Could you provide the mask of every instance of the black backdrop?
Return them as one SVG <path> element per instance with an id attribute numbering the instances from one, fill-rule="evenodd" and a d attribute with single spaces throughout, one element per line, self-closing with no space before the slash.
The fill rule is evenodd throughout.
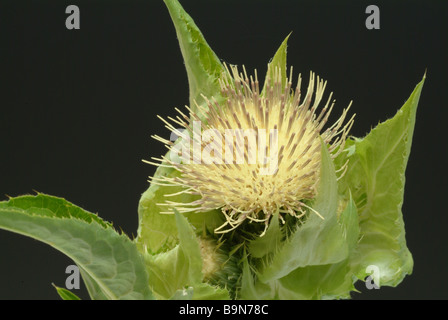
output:
<path id="1" fill-rule="evenodd" d="M 151 134 L 169 135 L 155 115 L 173 115 L 175 106 L 181 107 L 188 103 L 188 83 L 174 28 L 163 2 L 146 0 L 96 1 L 3 1 L 0 5 L 0 199 L 37 191 L 62 197 L 110 221 L 129 235 L 135 235 L 137 228 L 137 206 L 140 195 L 148 187 L 147 176 L 153 174 L 155 168 L 142 163 L 141 159 L 164 154 L 164 146 L 150 138 Z M 183 0 L 182 4 L 194 19 L 219 57 L 229 63 L 245 65 L 248 70 L 256 69 L 263 76 L 268 61 L 286 35 L 292 31 L 288 49 L 288 63 L 305 75 L 312 69 L 328 81 L 328 92 L 333 91 L 337 100 L 335 116 L 353 99 L 353 110 L 357 115 L 352 134 L 363 137 L 375 124 L 394 115 L 427 70 L 427 78 L 420 101 L 412 151 L 408 166 L 404 210 L 408 245 L 415 259 L 414 273 L 398 287 L 370 291 L 358 284 L 361 293 L 352 295 L 356 299 L 448 299 L 446 270 L 447 264 L 447 216 L 443 201 L 447 190 L 445 183 L 447 99 L 446 95 L 448 10 L 447 1 L 334 1 L 253 0 L 201 1 Z M 66 266 L 73 263 L 60 253 L 36 241 L 0 230 L 0 299 L 58 299 L 51 282 L 64 287 Z M 375 3 L 381 11 L 381 30 L 366 30 L 366 6 Z M 81 12 L 81 30 L 67 30 L 65 7 L 76 4 Z M 86 299 L 87 293 L 83 287 L 77 294 Z"/>

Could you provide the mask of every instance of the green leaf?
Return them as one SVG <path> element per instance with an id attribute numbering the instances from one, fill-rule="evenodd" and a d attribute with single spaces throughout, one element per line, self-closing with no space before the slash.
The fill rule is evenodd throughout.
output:
<path id="1" fill-rule="evenodd" d="M 322 147 L 321 176 L 319 184 L 319 190 L 313 207 L 324 219 L 311 212 L 305 223 L 296 230 L 273 257 L 266 263 L 266 267 L 260 272 L 258 276 L 261 281 L 265 282 L 283 277 L 297 268 L 313 265 L 319 265 L 335 263 L 340 261 L 346 258 L 348 254 L 348 248 L 340 226 L 337 220 L 338 194 L 338 188 L 334 166 L 326 146 L 322 141 Z"/>
<path id="2" fill-rule="evenodd" d="M 160 204 L 166 203 L 167 200 L 180 203 L 190 203 L 199 197 L 187 194 L 179 194 L 175 196 L 166 196 L 182 191 L 183 187 L 160 186 L 155 184 L 151 184 L 147 191 L 143 194 L 140 200 L 138 209 L 139 217 L 139 224 L 136 241 L 141 252 L 157 253 L 172 249 L 178 242 L 178 234 L 176 222 L 173 214 L 163 214 L 160 212 L 172 211 L 174 207 L 160 206 Z M 184 214 L 187 217 L 197 233 L 211 232 L 224 222 L 224 218 L 219 210 L 213 210 L 208 212 L 196 212 Z M 159 177 L 163 175 L 170 177 L 176 177 L 180 176 L 180 172 L 172 168 L 158 167 L 154 177 Z"/>
<path id="3" fill-rule="evenodd" d="M 181 51 L 183 56 L 188 77 L 190 94 L 190 107 L 196 111 L 195 101 L 200 104 L 202 103 L 201 93 L 210 98 L 213 96 L 219 100 L 220 94 L 220 87 L 218 81 L 222 74 L 225 70 L 219 59 L 209 46 L 201 32 L 193 20 L 184 10 L 177 0 L 164 0 L 169 12 L 175 27 Z"/>
<path id="4" fill-rule="evenodd" d="M 59 287 L 53 284 L 53 285 L 57 291 L 57 292 L 59 295 L 63 300 L 81 300 L 80 298 L 70 291 L 64 288 Z"/>
<path id="5" fill-rule="evenodd" d="M 351 192 L 349 195 L 350 197 L 343 212 L 341 214 L 339 218 L 339 222 L 342 228 L 343 235 L 346 239 L 347 244 L 350 255 L 354 251 L 358 242 L 360 233 L 358 212 L 354 201 L 352 197 Z"/>
<path id="6" fill-rule="evenodd" d="M 140 200 L 138 208 L 139 222 L 136 241 L 141 251 L 144 252 L 148 251 L 154 253 L 173 248 L 178 242 L 176 222 L 173 214 L 161 214 L 161 212 L 170 211 L 166 206 L 160 206 L 159 204 L 165 203 L 167 200 L 179 202 L 189 202 L 193 201 L 193 196 L 183 194 L 173 197 L 167 198 L 164 196 L 181 191 L 182 189 L 178 187 L 173 187 L 161 186 L 153 184 L 145 191 Z M 178 176 L 180 173 L 174 169 L 162 167 L 158 167 L 156 173 L 155 177 L 165 176 L 172 177 Z"/>
<path id="7" fill-rule="evenodd" d="M 265 82 L 262 90 L 261 95 L 265 94 L 266 87 L 268 83 L 269 78 L 271 88 L 274 83 L 274 73 L 276 69 L 280 71 L 282 82 L 282 87 L 286 86 L 287 70 L 287 42 L 291 34 L 289 34 L 284 40 L 276 52 L 274 56 L 268 65 L 268 70 L 265 78 Z"/>
<path id="8" fill-rule="evenodd" d="M 95 222 L 105 228 L 112 227 L 112 224 L 103 220 L 95 214 L 88 212 L 61 198 L 38 193 L 37 196 L 23 196 L 15 198 L 9 198 L 9 201 L 5 202 L 0 202 L 0 208 L 13 208 L 26 211 L 33 215 L 36 215 L 50 217 L 55 217 L 63 219 L 75 219 L 84 221 L 89 224 Z"/>
<path id="9" fill-rule="evenodd" d="M 329 299 L 350 298 L 350 291 L 354 290 L 353 279 L 353 273 L 350 267 L 350 256 L 344 260 L 340 262 L 332 264 L 308 266 L 296 269 L 280 279 L 270 280 L 265 283 L 256 280 L 255 272 L 251 272 L 247 259 L 243 259 L 243 268 L 242 281 L 239 299 L 304 299 L 308 300 L 313 299 Z M 350 255 L 353 253 L 359 236 L 358 217 L 354 202 L 350 199 L 345 209 L 341 214 L 339 219 L 349 250 Z"/>
<path id="10" fill-rule="evenodd" d="M 95 288 L 96 292 L 89 292 L 94 299 L 100 298 L 115 299 L 151 299 L 152 295 L 148 285 L 148 278 L 143 260 L 134 243 L 124 234 L 119 234 L 107 223 L 101 220 L 95 215 L 75 206 L 63 199 L 42 194 L 35 196 L 23 196 L 0 202 L 0 228 L 24 235 L 46 243 L 70 257 L 79 266 L 82 275 L 88 275 L 89 288 Z"/>
<path id="11" fill-rule="evenodd" d="M 86 287 L 90 296 L 93 300 L 108 300 L 109 298 L 105 295 L 100 286 L 90 274 L 85 270 L 81 267 L 79 269 L 83 280 Z"/>
<path id="12" fill-rule="evenodd" d="M 193 284 L 202 282 L 203 275 L 202 274 L 202 259 L 199 244 L 195 234 L 191 226 L 185 217 L 176 211 L 175 214 L 176 223 L 178 230 L 179 238 L 180 242 L 179 245 L 185 259 L 184 265 L 188 268 L 188 280 L 190 284 Z"/>
<path id="13" fill-rule="evenodd" d="M 243 267 L 241 279 L 241 285 L 237 297 L 240 300 L 264 300 L 271 299 L 275 296 L 275 292 L 271 289 L 269 285 L 256 280 L 256 277 L 251 269 L 248 259 L 247 254 L 245 254 L 242 261 Z"/>
<path id="14" fill-rule="evenodd" d="M 193 288 L 191 287 L 187 287 L 189 288 L 180 289 L 178 290 L 171 296 L 169 300 L 192 300 L 193 298 Z"/>
<path id="15" fill-rule="evenodd" d="M 209 284 L 205 283 L 200 283 L 202 284 L 198 284 L 193 287 L 193 300 L 229 300 L 230 298 L 228 290 L 221 288 L 217 286 L 213 286 Z"/>
<path id="16" fill-rule="evenodd" d="M 352 275 L 351 277 L 349 264 L 345 260 L 338 263 L 326 265 L 312 266 L 297 269 L 278 281 L 277 285 L 278 289 L 278 299 L 291 299 L 310 300 L 333 299 L 341 299 L 350 297 L 350 291 L 354 289 Z"/>
<path id="17" fill-rule="evenodd" d="M 194 288 L 192 287 L 177 290 L 174 294 L 170 299 L 171 300 L 229 300 L 229 294 L 227 290 L 220 288 L 212 286 L 206 283 L 202 283 L 195 286 Z"/>
<path id="18" fill-rule="evenodd" d="M 183 215 L 175 211 L 174 216 L 180 243 L 174 248 L 166 252 L 152 255 L 147 253 L 145 257 L 150 277 L 150 285 L 156 295 L 161 299 L 175 299 L 186 298 L 192 294 L 192 299 L 207 299 L 228 298 L 229 294 L 227 290 L 216 287 L 203 283 L 202 264 L 202 258 L 198 240 L 192 227 Z M 189 287 L 193 288 L 187 290 Z"/>
<path id="19" fill-rule="evenodd" d="M 275 252 L 279 249 L 283 235 L 283 234 L 280 228 L 279 221 L 278 213 L 273 215 L 268 228 L 265 234 L 261 237 L 259 237 L 249 243 L 248 251 L 252 257 L 257 258 L 261 258 L 267 255 Z"/>
<path id="20" fill-rule="evenodd" d="M 404 223 L 401 209 L 403 202 L 406 166 L 410 152 L 417 107 L 424 81 L 424 78 L 417 86 L 407 101 L 394 117 L 380 124 L 375 128 L 363 139 L 357 139 L 351 143 L 350 154 L 346 155 L 350 160 L 348 170 L 340 183 L 342 189 L 350 187 L 359 211 L 361 239 L 357 249 L 357 254 L 352 262 L 359 278 L 364 279 L 367 274 L 366 268 L 372 264 L 379 268 L 381 285 L 394 286 L 398 285 L 406 275 L 412 273 L 413 263 L 412 256 L 406 245 Z"/>
<path id="21" fill-rule="evenodd" d="M 296 269 L 278 282 L 279 292 L 280 299 L 334 299 L 349 298 L 351 291 L 355 289 L 353 278 L 354 274 L 350 266 L 351 257 L 353 256 L 359 237 L 358 215 L 354 201 L 350 198 L 344 210 L 339 217 L 339 222 L 342 228 L 342 232 L 348 248 L 349 256 L 343 261 L 337 263 L 317 266 L 311 266 Z"/>

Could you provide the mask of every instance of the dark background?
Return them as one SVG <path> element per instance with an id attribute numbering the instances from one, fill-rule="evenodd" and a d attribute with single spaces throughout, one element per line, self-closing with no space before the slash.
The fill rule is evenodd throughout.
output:
<path id="1" fill-rule="evenodd" d="M 147 176 L 152 175 L 155 168 L 140 161 L 166 153 L 162 144 L 150 138 L 152 134 L 170 135 L 156 115 L 175 115 L 174 107 L 188 105 L 188 83 L 174 28 L 162 0 L 82 1 L 2 1 L 0 8 L 0 197 L 21 195 L 38 191 L 62 197 L 92 212 L 96 212 L 132 237 L 137 231 L 137 205 L 141 194 L 148 187 Z M 403 210 L 408 244 L 415 261 L 414 273 L 396 288 L 385 288 L 367 291 L 360 282 L 354 299 L 447 299 L 447 216 L 443 201 L 447 190 L 445 183 L 447 98 L 446 94 L 448 10 L 447 1 L 339 1 L 247 0 L 205 1 L 182 0 L 184 7 L 195 20 L 217 55 L 226 62 L 245 66 L 249 70 L 257 68 L 259 75 L 264 75 L 267 63 L 287 34 L 292 31 L 288 49 L 288 64 L 306 76 L 311 69 L 328 81 L 327 92 L 333 91 L 337 100 L 335 116 L 353 99 L 352 111 L 358 114 L 351 134 L 362 137 L 377 123 L 392 117 L 427 71 L 427 78 L 420 101 L 412 150 L 406 175 L 407 179 Z M 51 283 L 65 286 L 65 267 L 73 262 L 57 251 L 34 240 L 0 230 L 0 299 L 59 299 Z M 368 31 L 365 26 L 366 8 L 370 4 L 377 4 L 381 11 L 381 29 Z M 71 4 L 79 6 L 81 14 L 81 30 L 67 30 L 65 8 Z M 83 288 L 75 293 L 84 298 L 88 297 Z"/>

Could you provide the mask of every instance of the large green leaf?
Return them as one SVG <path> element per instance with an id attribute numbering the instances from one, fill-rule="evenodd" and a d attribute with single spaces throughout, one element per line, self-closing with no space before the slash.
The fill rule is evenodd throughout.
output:
<path id="1" fill-rule="evenodd" d="M 296 269 L 288 275 L 277 282 L 278 291 L 277 295 L 278 299 L 292 299 L 309 300 L 332 299 L 342 299 L 350 297 L 350 293 L 354 288 L 352 275 L 350 269 L 347 259 L 338 263 L 326 265 L 312 266 Z"/>
<path id="2" fill-rule="evenodd" d="M 63 199 L 42 194 L 35 196 L 23 196 L 0 202 L 0 228 L 24 235 L 46 243 L 70 257 L 79 266 L 82 275 L 87 275 L 87 289 L 95 288 L 95 292 L 90 292 L 92 298 L 121 299 L 151 299 L 152 295 L 148 283 L 148 278 L 144 262 L 135 245 L 126 235 L 117 233 L 110 224 L 102 221 L 98 216 L 79 208 Z"/>
<path id="3" fill-rule="evenodd" d="M 298 268 L 313 265 L 319 265 L 335 263 L 345 259 L 348 253 L 347 245 L 342 233 L 342 229 L 337 220 L 338 194 L 338 188 L 334 166 L 326 145 L 322 143 L 321 177 L 320 178 L 318 194 L 314 203 L 313 207 L 324 219 L 311 212 L 305 223 L 301 226 L 287 239 L 282 247 L 269 260 L 265 267 L 258 275 L 259 279 L 264 282 L 284 277 L 289 273 Z"/>
<path id="4" fill-rule="evenodd" d="M 184 10 L 177 0 L 164 0 L 169 12 L 175 27 L 181 51 L 183 56 L 188 77 L 190 94 L 190 105 L 195 111 L 195 101 L 200 104 L 204 101 L 201 96 L 201 93 L 209 98 L 213 96 L 219 100 L 220 94 L 220 87 L 218 81 L 222 74 L 225 70 L 219 59 L 210 47 L 199 29 L 193 20 Z"/>
<path id="5" fill-rule="evenodd" d="M 348 170 L 340 182 L 341 188 L 346 190 L 351 189 L 359 211 L 361 239 L 356 251 L 356 255 L 352 263 L 358 277 L 362 279 L 368 274 L 366 268 L 371 265 L 379 267 L 380 285 L 394 286 L 398 285 L 406 275 L 412 273 L 413 263 L 412 256 L 406 245 L 404 223 L 401 209 L 403 202 L 405 179 L 405 172 L 410 152 L 417 107 L 424 81 L 424 78 L 416 87 L 407 101 L 394 117 L 380 124 L 375 128 L 363 139 L 356 139 L 350 143 L 346 157 L 350 160 Z"/>
<path id="6" fill-rule="evenodd" d="M 280 299 L 332 299 L 349 298 L 351 290 L 354 290 L 354 273 L 350 265 L 353 254 L 358 241 L 359 235 L 358 215 L 354 201 L 350 198 L 344 210 L 338 219 L 343 231 L 343 236 L 346 241 L 349 254 L 345 260 L 332 264 L 313 266 L 309 266 L 297 269 L 278 281 L 277 287 L 281 288 L 278 295 Z"/>
<path id="7" fill-rule="evenodd" d="M 85 284 L 90 296 L 93 300 L 107 300 L 109 299 L 105 294 L 98 283 L 95 280 L 86 270 L 81 267 L 80 268 L 80 272 L 82 276 L 84 283 Z"/>

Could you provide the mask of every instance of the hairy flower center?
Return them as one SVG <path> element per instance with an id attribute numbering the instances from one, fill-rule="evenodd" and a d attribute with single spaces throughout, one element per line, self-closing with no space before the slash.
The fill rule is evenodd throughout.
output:
<path id="1" fill-rule="evenodd" d="M 269 71 L 264 91 L 260 93 L 258 80 L 256 74 L 254 79 L 232 67 L 220 80 L 222 101 L 218 103 L 215 99 L 204 98 L 207 106 L 196 105 L 195 111 L 189 108 L 190 118 L 177 109 L 181 116 L 170 120 L 181 126 L 184 130 L 177 129 L 169 122 L 164 120 L 168 127 L 182 139 L 175 144 L 160 137 L 155 138 L 169 145 L 172 157 L 160 159 L 181 172 L 181 177 L 153 179 L 153 183 L 167 183 L 185 187 L 182 192 L 199 195 L 199 199 L 188 204 L 184 203 L 166 202 L 170 206 L 174 206 L 181 212 L 204 211 L 220 208 L 227 219 L 225 223 L 214 232 L 227 232 L 234 229 L 247 219 L 254 222 L 263 222 L 267 225 L 272 214 L 278 212 L 300 217 L 305 214 L 306 205 L 302 201 L 315 198 L 317 184 L 319 180 L 321 140 L 328 145 L 334 158 L 342 148 L 347 134 L 353 122 L 353 117 L 342 127 L 348 108 L 344 111 L 338 121 L 323 132 L 321 132 L 334 105 L 331 101 L 331 94 L 323 108 L 317 113 L 317 108 L 322 99 L 326 83 L 311 73 L 307 92 L 302 100 L 300 75 L 296 89 L 292 90 L 292 69 L 289 77 L 283 80 L 278 69 Z"/>

